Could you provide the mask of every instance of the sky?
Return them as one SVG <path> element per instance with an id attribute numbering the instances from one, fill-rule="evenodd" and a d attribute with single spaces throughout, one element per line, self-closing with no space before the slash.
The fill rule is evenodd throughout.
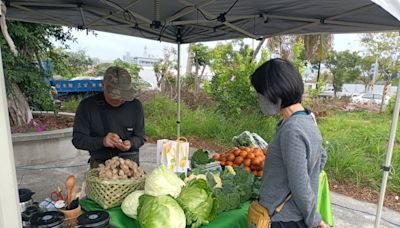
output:
<path id="1" fill-rule="evenodd" d="M 76 42 L 67 42 L 72 51 L 85 50 L 89 56 L 97 58 L 103 61 L 111 61 L 115 59 L 120 58 L 128 52 L 133 56 L 145 57 L 149 55 L 156 57 L 162 57 L 164 47 L 176 47 L 176 44 L 172 44 L 164 42 L 154 41 L 141 38 L 132 37 L 128 36 L 96 31 L 96 36 L 91 33 L 87 34 L 86 31 L 81 31 L 73 30 L 72 32 L 74 37 L 76 38 Z M 339 34 L 334 36 L 334 49 L 337 51 L 349 50 L 353 51 L 357 51 L 361 50 L 359 34 Z M 181 46 L 182 53 L 181 60 L 184 68 L 187 57 L 187 51 L 188 45 L 186 44 Z M 256 46 L 258 42 L 251 39 L 245 39 L 246 43 Z M 210 47 L 214 47 L 218 42 L 204 42 L 204 44 Z"/>

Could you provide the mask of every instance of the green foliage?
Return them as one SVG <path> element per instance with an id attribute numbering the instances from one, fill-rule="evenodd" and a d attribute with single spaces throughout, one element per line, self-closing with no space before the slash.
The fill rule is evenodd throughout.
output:
<path id="1" fill-rule="evenodd" d="M 54 106 L 50 92 L 50 87 L 43 76 L 44 72 L 42 68 L 38 66 L 37 62 L 41 60 L 41 57 L 51 50 L 53 46 L 50 40 L 53 39 L 62 43 L 73 38 L 69 31 L 65 32 L 62 27 L 27 23 L 21 22 L 13 22 L 7 21 L 8 29 L 19 53 L 17 57 L 11 54 L 10 50 L 3 37 L 0 37 L 0 42 L 2 50 L 3 61 L 7 92 L 8 94 L 12 92 L 11 85 L 15 83 L 19 86 L 21 90 L 27 98 L 30 106 L 42 110 L 53 110 Z"/>
<path id="2" fill-rule="evenodd" d="M 333 76 L 332 82 L 335 92 L 340 91 L 344 83 L 348 82 L 352 82 L 360 76 L 360 67 L 359 67 L 361 59 L 357 52 L 353 52 L 345 51 L 339 52 L 331 51 L 325 63 L 326 67 L 330 70 Z"/>
<path id="3" fill-rule="evenodd" d="M 64 78 L 69 79 L 79 76 L 86 75 L 92 75 L 89 71 L 94 66 L 95 62 L 91 57 L 86 54 L 86 51 L 82 50 L 75 52 L 69 52 L 62 48 L 56 48 L 49 51 L 43 58 L 48 58 L 52 60 L 53 66 L 53 74 L 60 75 Z"/>
<path id="4" fill-rule="evenodd" d="M 210 60 L 210 53 L 208 49 L 208 47 L 201 43 L 197 43 L 195 44 L 191 44 L 189 48 L 189 52 L 191 53 L 191 57 L 194 63 L 196 64 L 196 63 L 200 66 L 204 66 L 208 64 Z"/>
<path id="5" fill-rule="evenodd" d="M 369 186 L 376 190 L 379 189 L 382 174 L 380 166 L 384 161 L 391 120 L 391 116 L 386 114 L 370 113 L 366 112 L 346 113 L 336 112 L 324 118 L 318 123 L 328 152 L 328 161 L 325 169 L 328 173 L 330 178 L 345 183 L 355 183 L 361 186 Z M 224 115 L 212 107 L 199 109 L 191 111 L 184 104 L 182 108 L 181 135 L 188 137 L 193 137 L 211 141 L 228 148 L 232 146 L 231 138 L 246 130 L 260 134 L 269 143 L 275 134 L 277 118 L 267 117 L 257 112 L 244 113 L 233 117 Z M 155 138 L 176 138 L 176 105 L 174 101 L 157 96 L 154 101 L 143 103 L 146 117 L 146 132 L 148 136 Z M 400 169 L 400 148 L 397 144 L 394 149 L 393 166 L 393 172 L 388 183 L 389 192 L 400 192 L 400 177 L 398 173 Z M 400 135 L 399 129 L 397 135 Z"/>
<path id="6" fill-rule="evenodd" d="M 325 169 L 328 173 L 330 178 L 343 183 L 349 182 L 354 183 L 358 186 L 366 186 L 371 187 L 376 190 L 380 187 L 382 172 L 380 165 L 384 163 L 387 143 L 389 135 L 391 119 L 391 115 L 365 112 L 359 112 L 357 113 L 336 113 L 320 122 L 319 125 L 325 141 L 325 147 L 328 153 L 328 161 Z M 397 173 L 400 169 L 400 148 L 397 144 L 394 149 L 394 155 L 392 160 L 393 172 L 389 178 L 388 187 L 390 192 L 400 192 L 400 177 Z M 398 129 L 397 135 L 400 133 Z"/>
<path id="7" fill-rule="evenodd" d="M 298 71 L 299 71 L 300 75 L 304 75 L 304 73 L 306 69 L 304 54 L 304 44 L 303 40 L 299 39 L 294 43 L 292 51 L 293 53 L 293 57 L 291 61 Z"/>
<path id="8" fill-rule="evenodd" d="M 386 109 L 385 109 L 388 114 L 391 115 L 392 115 L 394 111 L 395 105 L 396 96 L 392 96 L 389 100 L 387 106 L 386 104 Z"/>
<path id="9" fill-rule="evenodd" d="M 80 101 L 79 99 L 72 99 L 70 100 L 64 101 L 62 105 L 61 111 L 66 112 L 75 113 L 79 105 Z"/>
<path id="10" fill-rule="evenodd" d="M 176 199 L 184 211 L 186 216 L 186 225 L 192 228 L 196 228 L 207 224 L 211 221 L 216 217 L 216 210 L 217 206 L 211 189 L 210 189 L 206 180 L 200 179 L 194 179 L 187 183 L 182 189 L 179 195 Z"/>
<path id="11" fill-rule="evenodd" d="M 230 42 L 228 43 L 219 43 L 212 51 L 212 60 L 210 65 L 214 75 L 210 82 L 209 91 L 208 91 L 213 99 L 218 102 L 219 110 L 225 113 L 229 113 L 238 114 L 250 107 L 256 107 L 257 97 L 256 99 L 256 94 L 250 83 L 250 76 L 259 64 L 263 62 L 266 58 L 265 51 L 261 60 L 256 64 L 252 59 L 252 50 L 248 46 L 243 44 L 243 42 L 235 43 Z"/>
<path id="12" fill-rule="evenodd" d="M 132 64 L 122 60 L 118 58 L 118 59 L 114 60 L 113 63 L 103 63 L 99 64 L 94 67 L 94 74 L 98 76 L 103 76 L 108 67 L 115 66 L 117 66 L 125 69 L 128 71 L 132 78 L 132 86 L 137 89 L 140 90 L 145 89 L 150 87 L 151 85 L 142 79 L 139 75 L 139 73 L 142 69 L 141 67 L 136 64 Z"/>
<path id="13" fill-rule="evenodd" d="M 217 206 L 218 204 L 217 212 L 220 213 L 224 211 L 228 211 L 234 209 L 236 209 L 240 207 L 242 203 L 250 199 L 252 195 L 253 191 L 254 175 L 246 171 L 243 166 L 238 167 L 234 168 L 235 174 L 230 173 L 226 168 L 221 174 L 222 188 L 214 188 L 214 195 L 216 196 Z"/>
<path id="14" fill-rule="evenodd" d="M 61 75 L 63 78 L 70 79 L 75 77 L 84 75 L 89 74 L 88 72 L 93 66 L 95 62 L 91 57 L 87 55 L 86 51 L 82 50 L 75 52 L 68 52 L 61 48 L 57 48 L 52 50 L 48 53 L 47 58 L 51 58 L 53 65 L 53 73 L 57 75 Z"/>
<path id="15" fill-rule="evenodd" d="M 361 37 L 361 43 L 367 50 L 366 55 L 378 60 L 379 64 L 379 73 L 381 74 L 386 70 L 389 74 L 395 73 L 400 71 L 400 54 L 399 56 L 400 48 L 400 37 L 397 32 L 389 32 L 385 33 L 373 33 L 363 34 Z"/>
<path id="16" fill-rule="evenodd" d="M 202 149 L 198 149 L 200 150 L 195 151 L 192 156 L 191 160 L 194 164 L 199 165 L 206 164 L 210 162 L 212 160 L 209 157 L 209 153 L 206 151 Z"/>
<path id="17" fill-rule="evenodd" d="M 192 136 L 213 141 L 219 144 L 227 146 L 231 146 L 231 141 L 232 137 L 241 133 L 246 130 L 257 133 L 268 142 L 270 141 L 275 132 L 275 127 L 277 119 L 273 117 L 265 117 L 258 112 L 244 113 L 233 116 L 227 116 L 222 113 L 213 107 L 205 108 L 199 108 L 192 112 L 185 104 L 181 104 L 181 136 Z M 172 100 L 157 95 L 153 101 L 144 102 L 144 108 L 146 120 L 146 134 L 155 138 L 176 138 L 176 103 Z"/>
<path id="18" fill-rule="evenodd" d="M 334 35 L 325 33 L 323 34 L 307 35 L 303 36 L 303 38 L 305 49 L 304 48 L 306 60 L 307 59 L 311 62 L 317 63 L 322 61 L 326 59 L 327 58 L 329 53 L 332 50 L 333 36 Z"/>

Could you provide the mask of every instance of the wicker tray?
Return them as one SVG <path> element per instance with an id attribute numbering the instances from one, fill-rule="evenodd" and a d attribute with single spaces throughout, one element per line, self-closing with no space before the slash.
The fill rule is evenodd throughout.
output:
<path id="1" fill-rule="evenodd" d="M 86 182 L 87 188 L 86 190 L 88 198 L 93 200 L 105 209 L 120 206 L 122 202 L 129 194 L 135 190 L 140 189 L 144 189 L 144 184 L 145 178 L 121 180 L 103 180 L 98 177 L 98 170 L 93 169 L 86 172 Z"/>

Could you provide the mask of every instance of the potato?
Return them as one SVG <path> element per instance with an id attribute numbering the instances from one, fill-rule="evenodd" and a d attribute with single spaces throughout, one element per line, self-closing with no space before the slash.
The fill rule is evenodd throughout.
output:
<path id="1" fill-rule="evenodd" d="M 125 174 L 123 170 L 119 170 L 118 173 L 119 176 L 124 176 Z"/>

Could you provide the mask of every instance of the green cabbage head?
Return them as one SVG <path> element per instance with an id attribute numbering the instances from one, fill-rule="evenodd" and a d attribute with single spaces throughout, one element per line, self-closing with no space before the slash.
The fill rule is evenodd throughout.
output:
<path id="1" fill-rule="evenodd" d="M 139 197 L 144 194 L 144 191 L 140 190 L 138 190 L 131 193 L 126 197 L 122 203 L 121 208 L 124 214 L 132 218 L 137 219 L 137 210 L 139 206 Z"/>
<path id="2" fill-rule="evenodd" d="M 189 182 L 182 190 L 180 194 L 177 199 L 178 202 L 181 206 L 185 212 L 187 225 L 189 225 L 193 228 L 203 225 L 207 224 L 215 218 L 216 214 L 217 205 L 212 192 L 208 185 L 207 181 L 203 179 L 194 179 Z"/>
<path id="3" fill-rule="evenodd" d="M 139 198 L 138 219 L 140 224 L 142 228 L 186 228 L 186 220 L 184 212 L 178 203 L 172 197 L 167 195 L 161 196 L 156 197 L 148 195 L 143 195 Z"/>
<path id="4" fill-rule="evenodd" d="M 181 191 L 181 189 L 185 184 L 176 174 L 170 171 L 164 166 L 160 166 L 151 172 L 149 176 L 146 177 L 145 186 L 145 194 L 153 196 L 172 195 L 175 199 Z"/>

